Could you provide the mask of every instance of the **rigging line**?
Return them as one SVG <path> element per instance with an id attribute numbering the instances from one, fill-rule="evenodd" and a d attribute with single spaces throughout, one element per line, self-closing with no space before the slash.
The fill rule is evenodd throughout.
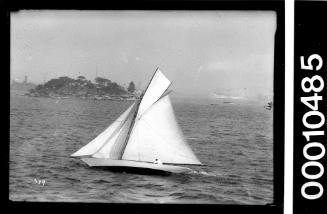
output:
<path id="1" fill-rule="evenodd" d="M 157 100 L 149 107 L 139 116 L 138 115 L 138 120 L 140 120 L 142 116 L 148 112 L 151 108 L 153 106 L 163 98 L 169 95 L 172 91 L 169 91 L 169 92 L 165 94 L 165 93 L 168 89 L 170 87 L 167 87 L 167 88 L 163 93 L 159 99 Z"/>
<path id="2" fill-rule="evenodd" d="M 165 142 L 169 142 L 165 139 L 163 138 L 165 137 L 163 137 L 154 130 L 153 127 L 151 127 L 148 123 L 148 121 L 147 123 L 144 119 L 142 120 L 150 129 L 151 130 L 156 134 L 159 136 L 157 137 L 159 137 Z M 180 154 L 178 155 L 187 158 L 185 159 L 194 160 L 189 157 L 182 154 Z M 173 147 L 169 146 L 170 145 L 166 143 L 165 145 L 169 145 L 167 146 L 171 148 Z M 187 146 L 189 147 L 188 144 Z"/>
<path id="3" fill-rule="evenodd" d="M 156 71 L 155 71 L 150 80 L 146 88 L 142 93 L 139 100 L 136 111 L 135 112 L 134 116 L 129 129 L 128 134 L 125 140 L 125 142 L 123 148 L 119 157 L 121 160 L 124 153 L 129 139 L 134 129 L 134 126 L 136 118 L 138 113 L 139 107 L 147 90 L 151 83 L 155 75 L 159 70 L 159 67 L 157 67 Z M 169 84 L 166 90 L 168 89 L 171 83 L 169 80 Z"/>
<path id="4" fill-rule="evenodd" d="M 169 90 L 168 92 L 169 87 L 167 87 L 167 88 L 158 100 L 159 100 L 169 94 L 172 93 L 172 90 Z M 171 83 L 172 85 L 172 82 Z"/>
<path id="5" fill-rule="evenodd" d="M 140 104 L 142 100 L 144 95 L 145 95 L 146 92 L 152 81 L 152 80 L 157 72 L 158 72 L 159 68 L 158 66 L 157 68 L 150 80 L 150 81 L 147 86 L 146 88 L 142 93 L 140 102 Z M 169 82 L 169 84 L 165 90 L 155 102 L 149 107 L 148 108 L 146 111 L 155 103 L 162 98 L 161 96 L 166 92 L 172 83 L 172 81 L 168 80 Z M 144 114 L 143 112 L 142 116 Z M 141 116 L 140 114 L 139 118 Z"/>
<path id="6" fill-rule="evenodd" d="M 137 138 L 137 149 L 139 146 L 139 131 L 137 128 L 136 132 Z M 140 153 L 139 149 L 137 150 L 138 154 L 138 159 L 140 162 Z"/>
<path id="7" fill-rule="evenodd" d="M 123 122 L 123 123 L 127 120 L 128 116 L 127 116 L 125 120 L 114 120 L 114 121 L 110 123 L 110 124 L 105 130 L 100 133 L 100 134 L 106 131 L 106 129 L 110 127 L 112 124 L 117 123 Z M 125 111 L 133 105 L 135 104 L 133 103 L 132 105 L 128 107 Z M 130 114 L 132 110 L 132 108 L 129 113 Z M 118 119 L 120 117 L 116 118 Z"/>
<path id="8" fill-rule="evenodd" d="M 146 88 L 143 92 L 143 95 L 144 95 L 152 81 L 152 80 L 159 69 L 159 67 L 157 67 L 149 82 Z M 144 96 L 142 96 L 142 97 L 143 97 Z"/>
<path id="9" fill-rule="evenodd" d="M 116 128 L 112 134 L 111 134 L 109 138 L 105 140 L 104 144 L 95 152 L 91 155 L 93 155 L 99 152 L 116 134 L 118 134 L 121 129 L 126 122 L 129 117 L 129 115 L 130 114 L 131 114 L 132 110 L 131 108 L 131 112 L 129 112 L 129 113 L 127 116 L 125 120 L 121 120 L 123 121 L 120 126 Z"/>
<path id="10" fill-rule="evenodd" d="M 138 113 L 139 107 L 147 90 L 153 79 L 155 75 L 159 70 L 159 67 L 157 67 L 156 71 L 155 71 L 150 80 L 146 88 L 142 93 L 139 100 L 135 113 L 130 126 L 127 136 L 125 140 L 123 148 L 119 157 L 119 159 L 122 159 L 122 157 L 124 153 L 129 139 L 132 132 L 133 132 L 134 128 L 135 121 Z"/>
<path id="11" fill-rule="evenodd" d="M 144 115 L 144 114 L 150 110 L 152 106 L 162 99 L 164 97 L 170 94 L 170 92 L 166 94 L 164 94 L 167 90 L 169 87 L 169 85 L 167 88 L 160 96 L 153 104 L 150 104 L 152 105 L 148 107 L 142 114 L 137 117 L 140 118 Z"/>
<path id="12" fill-rule="evenodd" d="M 121 160 L 125 151 L 127 144 L 130 138 L 130 136 L 132 132 L 134 129 L 135 120 L 137 115 L 140 104 L 143 97 L 141 94 L 141 98 L 137 104 L 136 109 L 134 113 L 133 118 L 130 125 L 127 135 L 127 136 L 124 142 L 122 150 L 120 151 L 119 158 L 117 159 Z"/>
<path id="13" fill-rule="evenodd" d="M 133 116 L 132 121 L 129 122 L 129 126 L 125 139 L 122 139 L 118 145 L 117 141 L 118 143 L 118 137 L 115 143 L 116 147 L 115 146 L 116 151 L 115 151 L 118 155 L 117 159 L 120 160 L 122 159 L 123 155 L 127 145 L 129 138 L 131 132 L 134 124 L 133 122 L 135 119 L 135 117 L 137 110 L 135 110 L 135 106 L 134 105 Z M 121 140 L 121 135 L 119 137 Z M 138 107 L 137 105 L 136 107 Z"/>

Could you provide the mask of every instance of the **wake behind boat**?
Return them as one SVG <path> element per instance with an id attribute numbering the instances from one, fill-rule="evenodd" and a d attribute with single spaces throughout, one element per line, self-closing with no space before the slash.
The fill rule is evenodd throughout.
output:
<path id="1" fill-rule="evenodd" d="M 187 167 L 178 165 L 202 165 L 185 140 L 176 120 L 170 99 L 168 89 L 171 83 L 161 71 L 157 69 L 139 100 L 136 101 L 105 130 L 89 143 L 70 156 L 75 157 L 79 157 L 91 167 L 104 167 L 113 170 L 129 171 L 138 173 L 139 172 L 158 173 L 162 172 L 175 173 L 184 173 L 192 170 Z"/>

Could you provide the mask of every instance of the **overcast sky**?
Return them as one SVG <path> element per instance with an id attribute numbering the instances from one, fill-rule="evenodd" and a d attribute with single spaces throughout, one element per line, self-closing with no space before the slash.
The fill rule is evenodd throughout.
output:
<path id="1" fill-rule="evenodd" d="M 11 78 L 22 80 L 25 74 L 30 82 L 39 83 L 62 76 L 76 77 L 82 75 L 93 81 L 96 75 L 104 77 L 123 85 L 131 81 L 135 82 L 137 87 L 144 88 L 158 66 L 173 83 L 172 88 L 176 93 L 192 95 L 197 94 L 208 95 L 212 93 L 248 96 L 267 95 L 272 95 L 273 85 L 274 37 L 276 29 L 276 14 L 270 11 L 102 11 L 19 11 L 11 14 Z"/>

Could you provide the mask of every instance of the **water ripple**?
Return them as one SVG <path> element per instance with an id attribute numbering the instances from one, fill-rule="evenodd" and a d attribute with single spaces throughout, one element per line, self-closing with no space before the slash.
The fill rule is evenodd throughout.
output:
<path id="1" fill-rule="evenodd" d="M 131 104 L 127 102 L 93 101 L 87 100 L 61 100 L 57 103 L 52 99 L 12 96 L 10 108 L 10 163 L 9 178 L 10 199 L 21 201 L 51 201 L 117 203 L 211 203 L 234 204 L 264 204 L 272 202 L 273 190 L 272 173 L 272 118 L 271 111 L 265 111 L 261 106 L 241 105 L 213 105 L 198 103 L 174 103 L 177 118 L 188 142 L 198 157 L 206 165 L 192 167 L 193 172 L 186 174 L 163 176 L 140 175 L 125 173 L 118 173 L 90 168 L 80 160 L 68 157 L 75 151 L 90 141 L 101 132 L 120 114 Z M 34 179 L 45 180 L 45 187 L 35 183 Z"/>

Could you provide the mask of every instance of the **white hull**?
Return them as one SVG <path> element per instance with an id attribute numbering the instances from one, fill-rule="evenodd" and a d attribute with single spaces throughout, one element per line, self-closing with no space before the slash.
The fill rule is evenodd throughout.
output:
<path id="1" fill-rule="evenodd" d="M 170 165 L 162 164 L 157 164 L 145 162 L 132 161 L 126 160 L 115 160 L 104 158 L 82 158 L 81 160 L 83 161 L 91 167 L 103 167 L 111 169 L 119 169 L 123 171 L 140 171 L 147 172 L 151 173 L 151 171 L 174 173 L 181 173 L 190 172 L 191 170 L 190 168 L 179 166 Z"/>

